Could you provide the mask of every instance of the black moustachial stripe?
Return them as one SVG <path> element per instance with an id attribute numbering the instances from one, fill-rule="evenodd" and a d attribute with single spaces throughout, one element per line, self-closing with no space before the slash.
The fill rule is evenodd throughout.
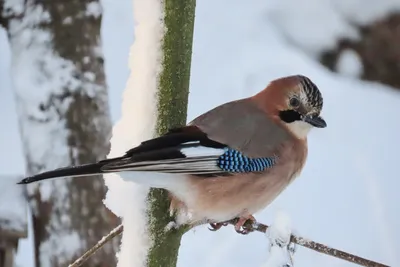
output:
<path id="1" fill-rule="evenodd" d="M 290 123 L 301 120 L 301 116 L 300 113 L 294 110 L 284 110 L 279 112 L 279 116 L 281 120 L 287 123 Z"/>

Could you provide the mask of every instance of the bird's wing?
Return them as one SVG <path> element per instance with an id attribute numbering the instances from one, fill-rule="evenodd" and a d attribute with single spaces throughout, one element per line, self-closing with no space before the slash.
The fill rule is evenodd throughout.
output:
<path id="1" fill-rule="evenodd" d="M 252 100 L 247 98 L 241 100 L 233 101 L 217 107 L 198 117 L 188 124 L 194 125 L 207 134 L 208 138 L 218 142 L 221 142 L 251 158 L 259 158 L 270 157 L 277 154 L 281 145 L 292 138 L 288 131 L 280 125 L 269 116 L 267 116 L 265 111 L 258 107 Z"/>
<path id="2" fill-rule="evenodd" d="M 277 158 L 276 149 L 285 137 L 285 132 L 274 128 L 274 124 L 265 119 L 265 115 L 257 110 L 245 110 L 240 114 L 234 110 L 236 102 L 226 104 L 224 110 L 217 112 L 213 110 L 205 114 L 217 113 L 213 120 L 208 120 L 200 117 L 187 126 L 173 130 L 163 136 L 143 142 L 139 146 L 127 151 L 123 157 L 116 159 L 104 160 L 101 172 L 132 171 L 147 171 L 211 176 L 218 175 L 227 175 L 235 173 L 252 172 L 258 172 L 273 167 Z M 245 114 L 250 111 L 254 114 Z"/>
<path id="3" fill-rule="evenodd" d="M 127 171 L 149 171 L 156 172 L 197 174 L 220 173 L 225 171 L 217 166 L 218 157 L 225 153 L 226 145 L 209 139 L 205 133 L 193 126 L 186 126 L 175 129 L 160 137 L 143 142 L 138 146 L 126 152 L 123 157 L 116 159 L 105 160 L 101 170 L 104 172 Z"/>
<path id="4" fill-rule="evenodd" d="M 256 159 L 247 157 L 239 151 L 233 149 L 225 144 L 209 139 L 205 133 L 195 126 L 187 126 L 173 130 L 163 136 L 143 142 L 137 147 L 130 150 L 121 158 L 104 160 L 103 162 L 99 162 L 102 166 L 100 171 L 105 172 L 136 171 L 147 171 L 169 173 L 189 174 L 203 176 L 227 175 L 235 173 L 252 172 L 258 172 L 273 166 L 275 162 L 275 157 L 256 158 Z"/>

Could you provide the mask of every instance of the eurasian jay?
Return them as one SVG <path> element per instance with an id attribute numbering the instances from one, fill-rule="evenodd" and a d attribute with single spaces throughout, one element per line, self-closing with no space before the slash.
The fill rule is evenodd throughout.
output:
<path id="1" fill-rule="evenodd" d="M 124 180 L 132 181 L 156 188 L 163 188 L 169 191 L 173 202 L 173 208 L 183 209 L 191 215 L 191 224 L 210 223 L 213 229 L 217 230 L 228 221 L 239 217 L 234 230 L 244 234 L 243 225 L 248 220 L 256 221 L 252 215 L 268 206 L 301 172 L 307 157 L 307 135 L 312 127 L 325 128 L 327 123 L 319 116 L 323 106 L 323 98 L 317 86 L 307 77 L 298 75 L 280 78 L 273 81 L 262 91 L 253 96 L 223 104 L 201 115 L 185 126 L 171 130 L 164 135 L 144 142 L 128 151 L 121 157 L 103 160 L 96 163 L 58 169 L 42 173 L 23 179 L 19 184 L 26 184 L 51 178 L 84 176 L 108 173 L 119 173 Z M 148 176 L 148 172 L 154 173 Z"/>

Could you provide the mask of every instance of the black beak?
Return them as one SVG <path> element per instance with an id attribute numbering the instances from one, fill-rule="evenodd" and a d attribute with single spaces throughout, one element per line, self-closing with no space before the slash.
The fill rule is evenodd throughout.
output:
<path id="1" fill-rule="evenodd" d="M 327 125 L 324 119 L 319 116 L 315 115 L 307 115 L 303 117 L 303 120 L 308 123 L 315 127 L 320 128 L 325 128 Z"/>

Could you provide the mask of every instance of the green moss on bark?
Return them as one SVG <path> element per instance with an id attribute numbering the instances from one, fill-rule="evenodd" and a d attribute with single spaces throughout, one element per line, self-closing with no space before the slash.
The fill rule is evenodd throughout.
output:
<path id="1" fill-rule="evenodd" d="M 163 134 L 170 129 L 186 124 L 191 62 L 193 34 L 196 0 L 164 0 L 164 20 L 166 28 L 166 32 L 163 39 L 162 47 L 163 51 L 162 70 L 159 76 L 158 91 L 158 114 L 156 130 L 157 135 Z M 174 218 L 169 215 L 169 201 L 167 191 L 160 189 L 151 189 L 149 195 L 149 229 L 153 245 L 149 250 L 147 267 L 172 267 L 176 266 L 180 242 L 183 234 L 187 231 L 188 227 L 182 227 L 179 229 L 174 229 L 166 232 L 165 228 Z"/>
<path id="2" fill-rule="evenodd" d="M 165 16 L 164 21 L 167 29 L 164 37 L 162 46 L 163 52 L 163 60 L 162 65 L 163 69 L 159 77 L 158 107 L 157 134 L 162 134 L 171 128 L 183 125 L 186 123 L 189 88 L 191 59 L 194 21 L 195 11 L 195 0 L 165 0 Z"/>

